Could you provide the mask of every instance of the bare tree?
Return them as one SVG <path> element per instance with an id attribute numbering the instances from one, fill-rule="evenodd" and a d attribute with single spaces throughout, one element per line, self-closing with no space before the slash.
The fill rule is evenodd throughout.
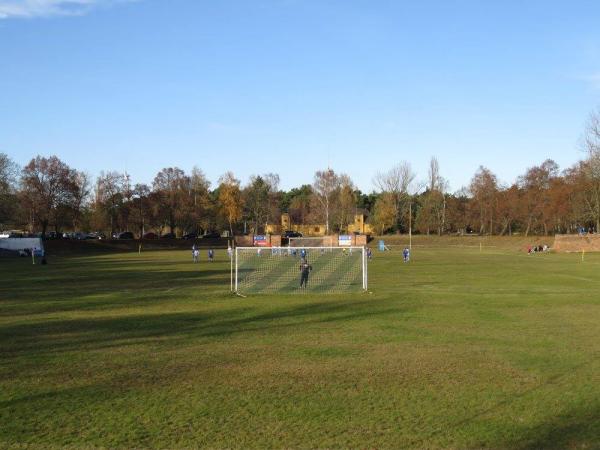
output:
<path id="1" fill-rule="evenodd" d="M 382 192 L 387 192 L 396 195 L 400 195 L 409 191 L 409 187 L 414 181 L 416 176 L 411 167 L 410 163 L 406 161 L 403 161 L 385 172 L 378 172 L 373 179 L 373 182 L 378 189 Z"/>
<path id="2" fill-rule="evenodd" d="M 423 203 L 419 212 L 418 221 L 420 228 L 424 229 L 428 235 L 432 228 L 435 228 L 439 236 L 444 232 L 446 217 L 446 199 L 447 181 L 440 175 L 439 162 L 435 157 L 432 157 L 430 163 L 428 172 L 427 189 L 423 196 Z"/>
<path id="3" fill-rule="evenodd" d="M 330 215 L 333 197 L 339 186 L 339 178 L 331 168 L 323 171 L 318 171 L 315 173 L 313 185 L 312 187 L 314 195 L 321 209 L 321 211 L 324 217 L 326 229 L 326 234 L 329 234 L 330 230 Z"/>
<path id="4" fill-rule="evenodd" d="M 586 199 L 588 214 L 590 218 L 595 224 L 596 230 L 600 230 L 600 108 L 590 115 L 586 129 L 584 139 L 587 158 L 583 167 L 585 176 L 587 180 Z"/>
<path id="5" fill-rule="evenodd" d="M 84 172 L 74 171 L 72 182 L 72 215 L 73 213 L 72 221 L 74 229 L 80 228 L 82 212 L 89 200 L 91 191 L 90 178 L 89 174 Z"/>
<path id="6" fill-rule="evenodd" d="M 133 201 L 136 205 L 132 208 L 135 212 L 132 219 L 137 223 L 140 239 L 145 235 L 145 228 L 149 211 L 149 197 L 151 190 L 149 186 L 143 183 L 139 183 L 134 186 L 132 193 Z"/>
<path id="7" fill-rule="evenodd" d="M 272 173 L 268 173 L 263 176 L 269 188 L 268 195 L 268 208 L 267 215 L 265 223 L 265 230 L 268 223 L 271 222 L 275 222 L 276 218 L 280 216 L 281 213 L 280 206 L 282 195 L 279 188 L 280 182 L 280 178 L 278 174 Z"/>
<path id="8" fill-rule="evenodd" d="M 189 190 L 189 179 L 181 168 L 174 167 L 164 168 L 155 176 L 153 183 L 153 189 L 157 194 L 159 214 L 162 218 L 164 223 L 169 226 L 170 233 L 175 233 L 176 226 L 185 213 L 185 197 Z"/>
<path id="9" fill-rule="evenodd" d="M 486 227 L 489 223 L 489 233 L 493 235 L 494 227 L 494 222 L 498 189 L 498 183 L 496 175 L 486 168 L 481 165 L 471 181 L 469 190 L 473 200 L 473 205 L 476 210 L 476 216 L 479 222 L 479 233 L 484 234 Z"/>
<path id="10" fill-rule="evenodd" d="M 50 221 L 58 222 L 58 212 L 64 207 L 72 204 L 73 194 L 73 179 L 76 175 L 75 171 L 55 156 L 47 158 L 39 156 L 33 159 L 23 168 L 21 180 L 23 195 L 32 212 L 32 217 L 37 219 L 41 227 L 42 236 L 45 236 Z"/>
<path id="11" fill-rule="evenodd" d="M 191 219 L 194 225 L 194 231 L 199 231 L 197 227 L 201 227 L 204 232 L 209 228 L 210 228 L 213 222 L 209 216 L 212 208 L 212 204 L 209 191 L 210 187 L 210 183 L 201 169 L 194 167 L 192 170 L 190 178 L 190 195 L 192 196 Z"/>
<path id="12" fill-rule="evenodd" d="M 0 192 L 5 192 L 11 189 L 15 186 L 17 180 L 18 170 L 18 165 L 11 160 L 6 154 L 0 152 Z"/>
<path id="13" fill-rule="evenodd" d="M 17 177 L 19 169 L 16 163 L 14 163 L 5 153 L 0 153 L 0 229 L 2 229 L 4 224 L 13 218 L 17 206 L 16 197 L 16 191 Z"/>
<path id="14" fill-rule="evenodd" d="M 588 119 L 584 136 L 584 149 L 588 154 L 589 157 L 592 154 L 600 154 L 600 108 L 599 108 L 591 113 Z"/>
<path id="15" fill-rule="evenodd" d="M 124 203 L 124 175 L 115 171 L 110 171 L 106 172 L 102 171 L 97 179 L 96 188 L 96 206 L 102 210 L 108 218 L 111 234 L 115 233 L 118 223 L 118 218 L 120 210 Z"/>
<path id="16" fill-rule="evenodd" d="M 548 159 L 539 166 L 535 166 L 528 169 L 525 174 L 518 179 L 518 184 L 523 193 L 521 200 L 524 211 L 524 215 L 523 219 L 526 224 L 525 236 L 529 234 L 535 226 L 539 224 L 542 229 L 544 234 L 548 235 L 548 213 L 551 209 L 551 204 L 552 199 L 551 188 L 553 181 L 558 175 L 559 167 L 553 160 Z"/>
<path id="17" fill-rule="evenodd" d="M 401 219 L 406 213 L 407 205 L 410 201 L 410 192 L 416 176 L 409 162 L 403 161 L 385 172 L 378 172 L 373 179 L 373 183 L 380 192 L 384 193 L 388 193 L 392 195 L 393 202 L 386 201 L 386 209 L 389 213 L 390 204 L 394 206 L 394 224 L 398 225 Z M 392 227 L 392 224 L 387 225 Z"/>

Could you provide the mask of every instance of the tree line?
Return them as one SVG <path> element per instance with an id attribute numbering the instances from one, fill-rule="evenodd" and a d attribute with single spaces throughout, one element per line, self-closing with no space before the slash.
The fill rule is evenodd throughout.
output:
<path id="1" fill-rule="evenodd" d="M 38 156 L 21 168 L 4 153 L 0 153 L 0 229 L 25 229 L 31 232 L 98 231 L 109 233 L 132 231 L 140 236 L 151 230 L 161 233 L 203 232 L 228 230 L 231 234 L 247 232 L 263 233 L 269 223 L 279 224 L 281 213 L 289 213 L 292 224 L 324 224 L 327 232 L 345 232 L 357 213 L 365 213 L 376 234 L 413 231 L 426 234 L 467 233 L 508 235 L 519 233 L 526 235 L 576 232 L 581 228 L 600 230 L 600 111 L 591 114 L 584 136 L 585 157 L 572 166 L 562 170 L 550 159 L 528 169 L 511 184 L 502 184 L 489 168 L 480 166 L 468 185 L 453 193 L 448 192 L 448 182 L 442 175 L 438 160 L 432 157 L 425 180 L 420 183 L 409 162 L 402 162 L 388 170 L 376 174 L 373 179 L 375 189 L 370 193 L 362 193 L 347 174 L 337 173 L 331 168 L 315 172 L 312 183 L 285 191 L 280 188 L 280 177 L 273 173 L 254 175 L 244 184 L 231 172 L 224 173 L 213 188 L 201 169 L 194 167 L 189 173 L 178 167 L 164 168 L 157 173 L 151 184 L 135 183 L 126 172 L 103 171 L 95 180 L 85 172 L 72 168 L 55 156 L 46 157 Z"/>

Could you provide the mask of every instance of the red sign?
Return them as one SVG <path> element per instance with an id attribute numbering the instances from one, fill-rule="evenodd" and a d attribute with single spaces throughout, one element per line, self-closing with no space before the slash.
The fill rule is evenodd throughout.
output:
<path id="1" fill-rule="evenodd" d="M 263 235 L 255 235 L 254 238 L 254 246 L 259 246 L 264 247 L 268 246 L 268 241 L 267 236 Z"/>

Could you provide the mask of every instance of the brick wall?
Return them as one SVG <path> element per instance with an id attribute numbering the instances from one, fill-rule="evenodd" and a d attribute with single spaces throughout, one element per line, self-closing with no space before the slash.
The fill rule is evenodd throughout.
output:
<path id="1" fill-rule="evenodd" d="M 253 246 L 253 235 L 238 235 L 240 236 L 235 236 L 235 242 L 236 246 L 241 247 L 249 247 Z"/>
<path id="2" fill-rule="evenodd" d="M 236 246 L 247 247 L 253 246 L 253 235 L 241 235 L 239 236 L 235 236 L 235 240 Z M 352 235 L 351 246 L 367 246 L 367 235 Z M 280 235 L 268 235 L 269 243 L 270 246 L 279 247 L 282 243 L 282 239 Z M 331 235 L 332 246 L 338 247 L 338 242 L 339 235 L 335 234 L 336 235 Z"/>
<path id="3" fill-rule="evenodd" d="M 584 250 L 587 252 L 595 252 L 600 251 L 600 235 L 596 234 L 592 235 L 586 235 L 582 236 L 578 235 L 556 235 L 555 238 L 553 249 L 558 252 L 580 252 Z"/>
<path id="4" fill-rule="evenodd" d="M 354 244 L 352 245 L 359 246 L 366 246 L 367 244 L 367 236 L 365 235 L 356 235 L 354 240 Z"/>

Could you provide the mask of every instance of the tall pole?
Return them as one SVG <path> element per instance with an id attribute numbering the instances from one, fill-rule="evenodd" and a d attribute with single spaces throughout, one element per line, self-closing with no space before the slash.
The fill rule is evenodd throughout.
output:
<path id="1" fill-rule="evenodd" d="M 412 200 L 413 199 L 409 200 L 409 249 L 412 250 Z"/>

